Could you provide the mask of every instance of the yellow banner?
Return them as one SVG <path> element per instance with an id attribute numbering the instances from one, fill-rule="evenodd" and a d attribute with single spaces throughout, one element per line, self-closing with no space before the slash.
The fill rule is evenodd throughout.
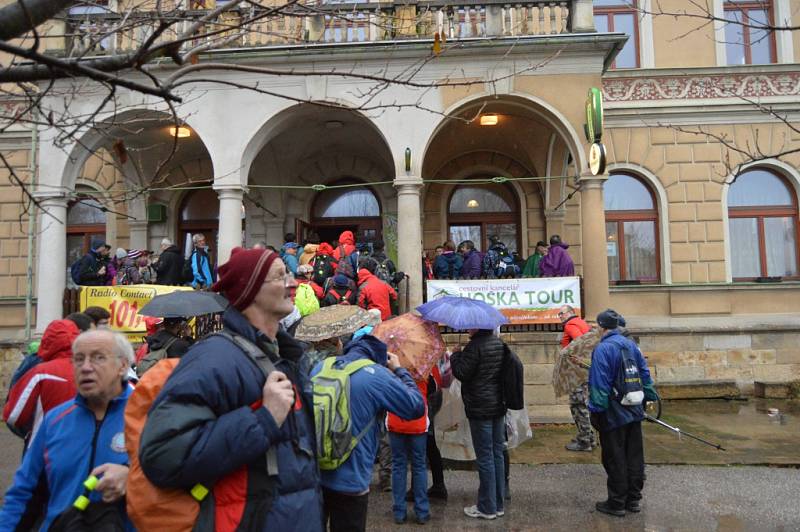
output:
<path id="1" fill-rule="evenodd" d="M 81 286 L 80 307 L 81 312 L 90 306 L 97 306 L 105 309 L 110 313 L 109 328 L 129 335 L 131 341 L 141 341 L 146 333 L 146 329 L 143 316 L 137 313 L 140 309 L 156 296 L 180 290 L 192 290 L 192 287 L 184 286 L 144 285 L 122 285 L 118 286 Z"/>

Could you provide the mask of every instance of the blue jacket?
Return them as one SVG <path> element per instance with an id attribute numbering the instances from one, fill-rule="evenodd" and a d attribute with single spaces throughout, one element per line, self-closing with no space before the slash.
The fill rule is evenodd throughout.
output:
<path id="1" fill-rule="evenodd" d="M 14 530 L 24 515 L 41 475 L 45 475 L 49 494 L 46 515 L 41 530 L 47 530 L 54 519 L 69 507 L 84 491 L 82 484 L 95 467 L 107 463 L 128 465 L 129 461 L 124 442 L 124 410 L 133 388 L 126 384 L 122 393 L 110 402 L 106 415 L 100 425 L 96 427 L 95 416 L 88 407 L 83 397 L 79 395 L 48 412 L 43 419 L 42 426 L 34 438 L 15 475 L 12 485 L 5 495 L 5 503 L 0 513 L 0 531 Z M 124 500 L 119 503 L 119 510 L 124 517 L 129 530 L 134 529 L 127 519 Z M 100 492 L 92 492 L 89 499 L 96 502 L 102 499 Z"/>
<path id="2" fill-rule="evenodd" d="M 622 347 L 629 349 L 636 361 L 646 400 L 655 400 L 656 396 L 651 376 L 645 360 L 636 343 L 622 335 L 619 330 L 615 329 L 608 332 L 594 349 L 592 353 L 592 360 L 589 376 L 589 411 L 596 413 L 604 413 L 603 431 L 609 431 L 630 423 L 643 420 L 643 407 L 626 407 L 621 405 L 613 389 L 622 361 Z"/>
<path id="3" fill-rule="evenodd" d="M 204 252 L 199 252 L 196 248 L 190 257 L 193 274 L 193 278 L 191 285 L 196 288 L 201 285 L 209 287 L 214 283 L 208 255 Z"/>
<path id="4" fill-rule="evenodd" d="M 374 422 L 373 428 L 365 434 L 346 462 L 334 471 L 322 471 L 322 484 L 326 489 L 349 494 L 362 494 L 368 491 L 374 462 L 377 452 L 379 435 L 381 430 L 380 421 L 376 418 L 384 411 L 389 411 L 406 420 L 415 419 L 425 414 L 425 404 L 417 386 L 407 369 L 400 368 L 393 373 L 385 367 L 387 360 L 387 349 L 385 343 L 370 335 L 365 335 L 349 342 L 345 347 L 344 352 L 338 359 L 342 365 L 364 358 L 373 360 L 377 364 L 360 369 L 350 377 L 351 395 L 350 403 L 351 409 L 352 431 L 354 435 L 360 433 L 369 422 Z M 319 372 L 322 366 L 320 361 L 312 371 L 312 376 Z"/>
<path id="5" fill-rule="evenodd" d="M 302 346 L 285 332 L 279 331 L 276 343 L 257 330 L 236 309 L 228 308 L 223 317 L 224 327 L 254 343 L 272 358 L 276 369 L 286 374 L 299 392 L 295 406 L 279 428 L 269 411 L 261 406 L 265 375 L 241 348 L 221 336 L 211 336 L 193 345 L 182 358 L 151 407 L 140 444 L 140 460 L 144 473 L 155 486 L 189 488 L 198 483 L 214 488 L 216 510 L 226 506 L 246 523 L 260 518 L 262 530 L 320 531 L 323 527 L 322 501 L 316 455 L 311 387 L 307 372 L 300 369 L 305 357 Z M 259 493 L 270 488 L 265 475 L 267 450 L 275 447 L 278 467 L 274 497 L 269 512 L 263 515 Z"/>
<path id="6" fill-rule="evenodd" d="M 434 277 L 437 279 L 457 279 L 461 276 L 461 272 L 463 261 L 461 255 L 455 252 L 444 252 L 443 254 L 438 256 L 434 263 Z"/>
<path id="7" fill-rule="evenodd" d="M 285 264 L 288 269 L 293 275 L 297 273 L 298 264 L 298 260 L 296 255 L 292 255 L 284 251 L 281 255 L 281 258 Z"/>

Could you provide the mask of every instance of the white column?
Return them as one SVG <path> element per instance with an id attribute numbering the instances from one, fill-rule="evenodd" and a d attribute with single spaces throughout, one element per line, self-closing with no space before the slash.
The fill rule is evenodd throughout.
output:
<path id="1" fill-rule="evenodd" d="M 242 188 L 229 188 L 217 189 L 220 203 L 219 218 L 219 225 L 217 258 L 217 264 L 221 265 L 228 261 L 231 251 L 235 247 L 242 246 L 242 220 L 243 196 L 244 192 Z"/>
<path id="2" fill-rule="evenodd" d="M 776 40 L 777 56 L 777 63 L 794 63 L 793 31 L 785 30 L 773 32 Z M 793 27 L 792 20 L 792 9 L 790 4 L 790 0 L 778 0 L 773 4 L 774 14 L 774 22 L 777 27 L 784 27 L 786 28 Z"/>
<path id="3" fill-rule="evenodd" d="M 408 274 L 409 307 L 404 310 L 409 311 L 422 303 L 422 268 L 421 264 L 422 242 L 422 235 L 420 193 L 423 181 L 420 177 L 412 176 L 404 176 L 395 178 L 394 185 L 397 189 L 398 205 L 398 269 Z"/>
<path id="4" fill-rule="evenodd" d="M 67 266 L 66 261 L 66 220 L 67 198 L 63 196 L 42 197 L 37 195 L 39 201 L 43 211 L 38 214 L 40 221 L 40 232 L 38 245 L 37 291 L 36 328 L 37 332 L 42 333 L 47 325 L 54 320 L 62 318 L 63 310 L 63 296 L 66 285 Z"/>

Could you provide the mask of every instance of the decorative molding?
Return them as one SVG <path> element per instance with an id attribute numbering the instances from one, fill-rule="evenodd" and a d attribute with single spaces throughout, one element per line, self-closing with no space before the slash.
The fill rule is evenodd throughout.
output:
<path id="1" fill-rule="evenodd" d="M 740 74 L 736 73 L 694 76 L 657 76 L 645 78 L 638 77 L 603 79 L 603 95 L 606 102 L 624 102 L 666 100 L 685 100 L 689 99 L 702 100 L 725 98 L 757 98 L 783 96 L 800 96 L 800 72 L 782 72 L 776 73 Z"/>

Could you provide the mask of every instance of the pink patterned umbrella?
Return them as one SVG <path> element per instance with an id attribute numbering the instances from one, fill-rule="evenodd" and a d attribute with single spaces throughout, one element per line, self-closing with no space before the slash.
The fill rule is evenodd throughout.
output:
<path id="1" fill-rule="evenodd" d="M 381 323 L 374 328 L 372 334 L 387 344 L 389 351 L 398 355 L 402 366 L 409 370 L 414 379 L 419 380 L 427 379 L 433 366 L 445 353 L 445 343 L 439 331 L 438 325 L 413 314 L 407 313 L 395 318 Z"/>

